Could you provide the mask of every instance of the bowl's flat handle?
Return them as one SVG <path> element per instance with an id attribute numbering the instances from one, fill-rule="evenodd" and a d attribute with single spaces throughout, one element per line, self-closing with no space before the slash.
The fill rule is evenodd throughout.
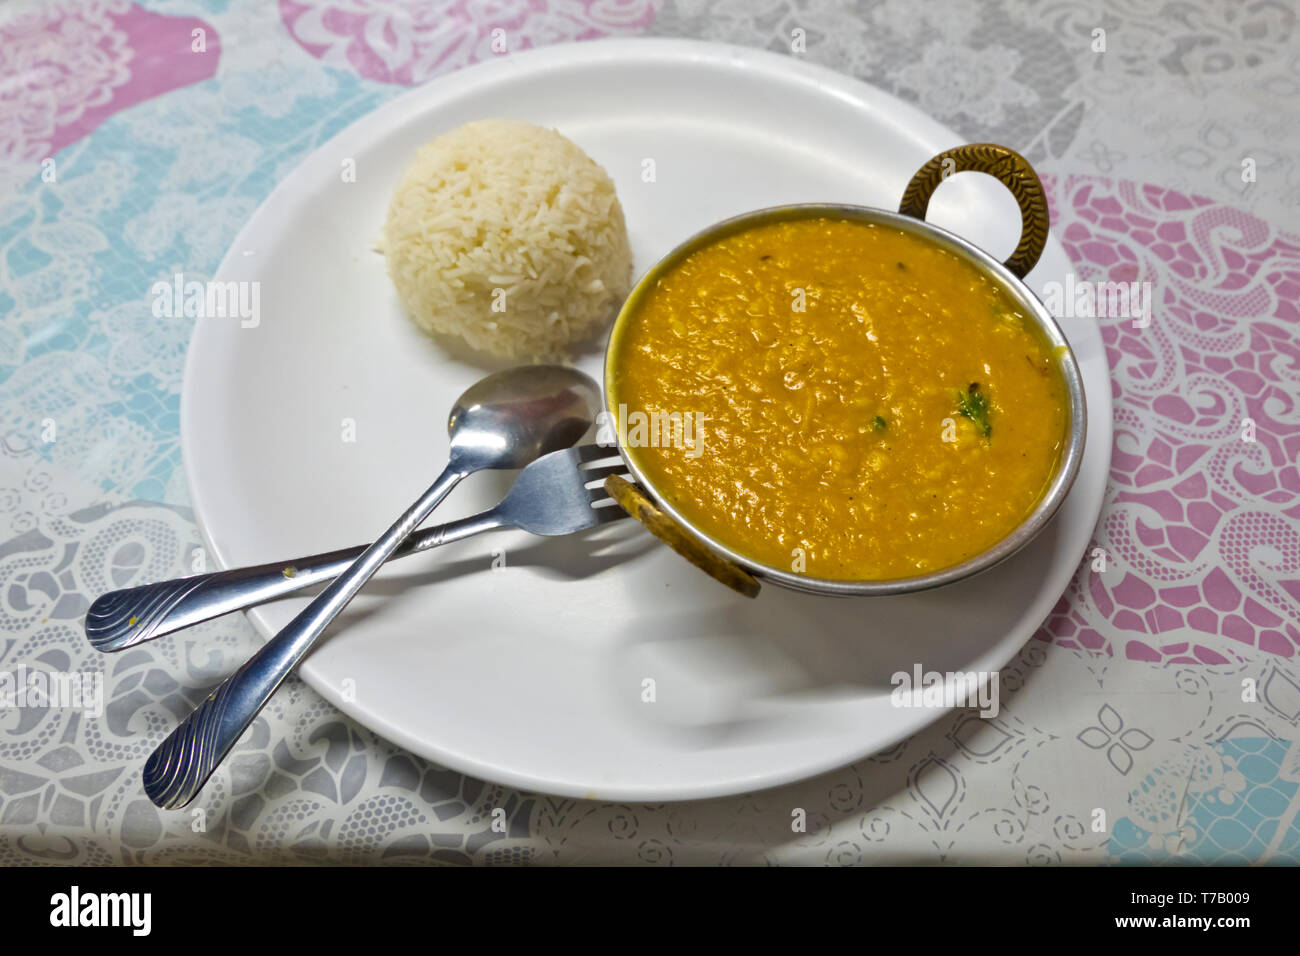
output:
<path id="1" fill-rule="evenodd" d="M 990 143 L 977 143 L 958 146 L 933 157 L 914 174 L 904 193 L 898 210 L 901 214 L 924 220 L 932 194 L 950 175 L 965 171 L 983 172 L 996 178 L 1008 188 L 1018 203 L 1022 217 L 1022 229 L 1019 242 L 1013 254 L 1003 264 L 1019 278 L 1023 278 L 1036 264 L 1044 249 L 1050 225 L 1050 217 L 1044 190 L 1036 173 L 1024 157 L 1007 147 Z"/>
<path id="2" fill-rule="evenodd" d="M 759 582 L 741 567 L 704 546 L 668 515 L 661 511 L 638 486 L 617 475 L 610 475 L 605 482 L 605 489 L 620 506 L 676 552 L 717 580 L 747 597 L 756 597 L 760 589 Z"/>

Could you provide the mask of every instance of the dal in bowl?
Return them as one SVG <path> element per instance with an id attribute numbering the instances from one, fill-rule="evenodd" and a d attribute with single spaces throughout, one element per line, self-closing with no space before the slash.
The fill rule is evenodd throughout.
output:
<path id="1" fill-rule="evenodd" d="M 803 590 L 845 594 L 897 593 L 947 583 L 989 567 L 1025 544 L 1060 506 L 1081 460 L 1085 414 L 1080 373 L 1064 337 L 1046 309 L 1020 280 L 1036 260 L 1046 236 L 1046 207 L 1022 200 L 1027 229 L 1009 266 L 920 218 L 936 182 L 926 171 L 949 158 L 1013 181 L 1018 200 L 1038 183 L 1026 163 L 1002 147 L 971 146 L 934 158 L 916 177 L 907 194 L 920 216 L 850 205 L 812 204 L 758 210 L 712 226 L 676 248 L 639 281 L 614 324 L 606 354 L 606 398 L 628 466 L 655 505 L 698 543 L 763 578 Z M 990 167 L 987 150 L 1004 165 Z"/>

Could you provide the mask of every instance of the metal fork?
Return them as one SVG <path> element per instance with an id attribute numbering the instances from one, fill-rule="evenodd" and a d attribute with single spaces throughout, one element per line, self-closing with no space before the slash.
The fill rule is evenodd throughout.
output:
<path id="1" fill-rule="evenodd" d="M 99 597 L 87 611 L 84 628 L 90 644 L 102 652 L 116 652 L 230 612 L 268 601 L 334 578 L 347 569 L 367 548 L 363 545 L 291 560 L 190 576 L 110 592 Z M 522 469 L 506 496 L 491 510 L 411 534 L 391 557 L 400 558 L 496 529 L 515 528 L 540 536 L 562 536 L 626 517 L 627 513 L 611 501 L 602 484 L 607 476 L 628 471 L 615 449 L 588 444 L 547 454 Z"/>

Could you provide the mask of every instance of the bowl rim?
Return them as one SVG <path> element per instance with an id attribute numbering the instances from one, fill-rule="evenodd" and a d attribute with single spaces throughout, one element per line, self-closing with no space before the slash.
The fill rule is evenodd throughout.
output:
<path id="1" fill-rule="evenodd" d="M 768 565 L 740 553 L 695 525 L 663 496 L 640 468 L 633 449 L 620 447 L 620 452 L 632 475 L 657 506 L 706 547 L 724 556 L 763 580 L 802 592 L 843 596 L 874 596 L 908 593 L 944 586 L 988 570 L 1015 554 L 1043 530 L 1062 505 L 1079 472 L 1086 442 L 1087 404 L 1081 373 L 1074 352 L 1055 318 L 1025 281 L 974 243 L 928 221 L 877 207 L 854 204 L 817 202 L 763 207 L 721 220 L 692 234 L 659 259 L 638 279 L 621 306 L 608 334 L 603 360 L 602 400 L 606 417 L 617 423 L 617 410 L 612 408 L 614 355 L 618 338 L 641 299 L 660 277 L 697 249 L 755 225 L 808 218 L 837 217 L 892 226 L 931 241 L 963 258 L 992 277 L 1026 310 L 1050 345 L 1066 387 L 1070 419 L 1064 449 L 1051 482 L 1033 510 L 1012 531 L 989 548 L 960 563 L 925 574 L 886 580 L 846 580 L 814 577 Z"/>

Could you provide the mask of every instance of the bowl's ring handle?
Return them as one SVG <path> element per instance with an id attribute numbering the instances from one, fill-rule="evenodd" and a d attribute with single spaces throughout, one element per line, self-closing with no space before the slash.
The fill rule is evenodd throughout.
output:
<path id="1" fill-rule="evenodd" d="M 1008 188 L 1018 203 L 1022 217 L 1022 229 L 1019 242 L 1014 252 L 1004 264 L 1017 278 L 1023 278 L 1036 264 L 1044 249 L 1050 224 L 1050 217 L 1043 187 L 1031 165 L 1018 153 L 1004 146 L 990 143 L 977 143 L 958 146 L 933 157 L 914 174 L 904 193 L 898 210 L 902 214 L 924 221 L 931 196 L 940 185 L 953 174 L 965 171 L 983 172 L 996 178 Z"/>
<path id="2" fill-rule="evenodd" d="M 720 582 L 748 597 L 755 597 L 760 591 L 759 582 L 736 564 L 713 552 L 684 530 L 677 522 L 660 510 L 638 486 L 617 475 L 610 475 L 605 482 L 605 489 L 620 506 L 676 552 Z"/>

